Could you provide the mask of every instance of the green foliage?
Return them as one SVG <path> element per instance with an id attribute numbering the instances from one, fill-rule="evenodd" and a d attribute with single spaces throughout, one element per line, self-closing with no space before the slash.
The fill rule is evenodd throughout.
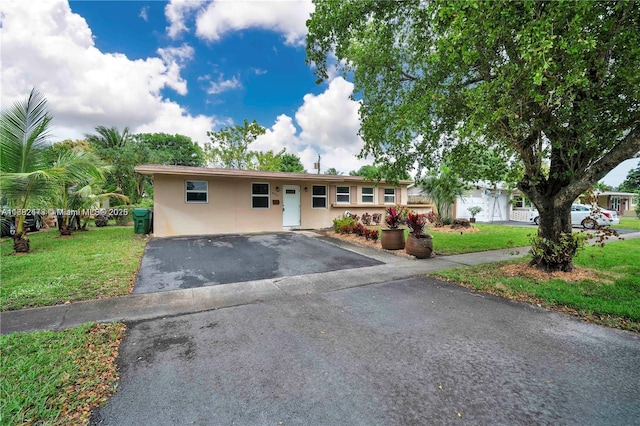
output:
<path id="1" fill-rule="evenodd" d="M 541 267 L 549 270 L 548 265 L 560 265 L 562 270 L 567 271 L 571 271 L 573 267 L 572 260 L 577 253 L 584 248 L 587 240 L 586 234 L 582 233 L 562 233 L 558 241 L 548 239 L 537 236 L 532 237 L 531 242 L 532 247 L 531 252 L 532 258 L 531 265 Z"/>
<path id="2" fill-rule="evenodd" d="M 324 173 L 322 174 L 329 175 L 340 175 L 343 173 L 332 167 L 327 169 L 326 169 Z"/>
<path id="3" fill-rule="evenodd" d="M 25 102 L 16 102 L 9 108 L 2 111 L 0 118 L 0 195 L 10 206 L 21 210 L 30 208 L 47 207 L 50 201 L 52 194 L 56 192 L 68 171 L 63 168 L 52 168 L 48 162 L 47 150 L 50 145 L 49 136 L 51 120 L 46 99 L 41 92 L 34 88 Z M 17 215 L 17 235 L 23 240 L 29 240 L 23 235 L 25 215 Z"/>
<path id="4" fill-rule="evenodd" d="M 455 203 L 457 197 L 461 197 L 465 194 L 466 186 L 464 183 L 447 165 L 443 164 L 439 170 L 433 170 L 423 179 L 418 183 L 423 192 L 435 203 L 438 214 L 443 220 L 452 218 L 451 206 Z"/>
<path id="5" fill-rule="evenodd" d="M 396 176 L 388 171 L 388 167 L 384 166 L 364 165 L 359 169 L 350 171 L 349 174 L 351 176 L 359 176 L 363 177 L 368 181 L 376 181 L 385 180 L 390 182 L 394 182 L 398 180 L 410 180 L 411 178 L 408 172 L 405 171 L 398 176 Z"/>
<path id="6" fill-rule="evenodd" d="M 204 152 L 201 147 L 190 138 L 186 136 L 178 134 L 173 135 L 162 133 L 145 133 L 133 135 L 132 140 L 138 147 L 144 146 L 144 148 L 149 150 L 149 162 L 154 164 L 175 165 L 198 167 L 205 166 Z"/>
<path id="7" fill-rule="evenodd" d="M 605 2 L 476 1 L 472 0 L 451 2 L 447 0 L 390 2 L 344 0 L 315 2 L 315 10 L 308 21 L 307 54 L 319 80 L 325 80 L 334 66 L 353 77 L 357 94 L 360 99 L 361 133 L 365 143 L 361 156 L 371 155 L 376 164 L 387 164 L 391 171 L 407 170 L 415 166 L 431 169 L 460 144 L 479 145 L 475 152 L 490 150 L 524 168 L 517 186 L 541 212 L 541 235 L 552 235 L 557 242 L 563 230 L 550 229 L 554 216 L 569 217 L 570 203 L 622 161 L 640 152 L 640 128 L 637 121 L 640 108 L 640 74 L 637 70 L 640 54 L 640 3 L 627 1 Z M 456 168 L 475 168 L 474 156 L 461 156 Z"/>
<path id="8" fill-rule="evenodd" d="M 265 134 L 265 128 L 258 124 L 256 120 L 250 122 L 245 119 L 243 125 L 237 125 L 224 128 L 216 132 L 211 131 L 207 133 L 212 142 L 205 144 L 204 152 L 206 160 L 217 167 L 232 169 L 249 169 L 252 162 L 253 154 L 249 149 L 249 145 L 256 140 L 258 136 Z"/>
<path id="9" fill-rule="evenodd" d="M 306 173 L 306 170 L 302 164 L 300 157 L 294 154 L 288 154 L 286 153 L 282 155 L 280 165 L 279 171 L 285 172 L 298 173 Z"/>
<path id="10" fill-rule="evenodd" d="M 348 233 L 345 231 L 352 229 L 353 226 L 355 226 L 356 222 L 354 219 L 348 216 L 343 216 L 345 217 L 341 217 L 333 219 L 333 230 L 338 233 Z"/>
<path id="11" fill-rule="evenodd" d="M 299 158 L 296 154 L 286 154 L 286 148 L 284 148 L 276 154 L 271 150 L 264 152 L 251 152 L 255 161 L 253 166 L 258 170 L 267 171 L 276 171 L 296 173 L 307 173 Z"/>
<path id="12" fill-rule="evenodd" d="M 468 210 L 473 218 L 475 218 L 476 215 L 482 211 L 482 208 L 478 206 L 471 206 L 473 207 L 469 207 Z"/>
<path id="13" fill-rule="evenodd" d="M 636 193 L 640 193 L 640 165 L 637 167 L 629 171 L 625 179 L 619 187 L 620 191 Z"/>

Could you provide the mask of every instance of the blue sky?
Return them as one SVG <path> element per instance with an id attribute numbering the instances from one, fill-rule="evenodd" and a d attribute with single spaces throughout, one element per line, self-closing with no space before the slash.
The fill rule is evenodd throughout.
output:
<path id="1" fill-rule="evenodd" d="M 316 84 L 313 69 L 305 63 L 304 38 L 306 34 L 305 22 L 313 8 L 310 0 L 213 0 L 130 1 L 2 0 L 2 51 L 1 102 L 3 106 L 25 98 L 32 87 L 37 86 L 48 98 L 54 121 L 54 140 L 81 139 L 98 125 L 128 127 L 133 132 L 160 132 L 185 134 L 200 143 L 208 142 L 207 131 L 254 119 L 268 130 L 251 148 L 258 150 L 286 150 L 300 156 L 307 170 L 312 172 L 318 154 L 322 155 L 322 169 L 333 167 L 345 173 L 369 162 L 355 158 L 364 143 L 359 137 L 358 103 L 349 98 L 354 86 L 334 72 L 326 83 Z M 606 179 L 605 184 L 618 185 L 639 159 L 626 162 Z"/>

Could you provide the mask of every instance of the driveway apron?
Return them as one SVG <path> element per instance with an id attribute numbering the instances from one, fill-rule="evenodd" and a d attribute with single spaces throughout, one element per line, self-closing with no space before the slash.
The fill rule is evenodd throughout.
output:
<path id="1" fill-rule="evenodd" d="M 234 235 L 154 239 L 148 243 L 134 288 L 133 293 L 147 293 L 249 281 L 365 267 L 382 264 L 380 262 L 311 237 L 292 233 L 268 235 Z"/>

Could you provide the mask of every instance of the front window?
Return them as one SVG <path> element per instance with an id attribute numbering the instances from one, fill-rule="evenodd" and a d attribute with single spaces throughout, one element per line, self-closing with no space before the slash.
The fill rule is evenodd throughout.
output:
<path id="1" fill-rule="evenodd" d="M 313 185 L 312 188 L 312 208 L 326 208 L 327 204 L 327 187 L 323 186 Z"/>
<path id="2" fill-rule="evenodd" d="M 385 188 L 384 191 L 384 203 L 396 203 L 395 194 L 395 189 L 393 188 Z"/>
<path id="3" fill-rule="evenodd" d="M 257 209 L 268 209 L 270 202 L 270 197 L 269 184 L 265 183 L 252 183 L 252 208 Z"/>
<path id="4" fill-rule="evenodd" d="M 337 203 L 350 203 L 350 187 L 346 186 L 338 186 L 336 192 L 336 199 Z"/>
<path id="5" fill-rule="evenodd" d="M 185 201 L 188 203 L 208 203 L 208 181 L 195 181 L 187 180 L 185 183 Z"/>
<path id="6" fill-rule="evenodd" d="M 374 201 L 374 188 L 372 187 L 363 187 L 362 190 L 362 203 L 373 203 Z"/>

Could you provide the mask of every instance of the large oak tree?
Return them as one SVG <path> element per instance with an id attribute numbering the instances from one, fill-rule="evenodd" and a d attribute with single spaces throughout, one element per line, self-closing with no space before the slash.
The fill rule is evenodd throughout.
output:
<path id="1" fill-rule="evenodd" d="M 633 1 L 579 2 L 535 1 L 483 1 L 413 0 L 401 1 L 347 0 L 316 0 L 314 12 L 308 22 L 307 53 L 320 81 L 328 78 L 332 67 L 341 69 L 354 80 L 356 96 L 361 98 L 361 135 L 365 141 L 364 154 L 372 155 L 378 163 L 388 164 L 397 171 L 420 167 L 433 167 L 442 153 L 461 143 L 497 146 L 523 164 L 524 175 L 517 184 L 540 211 L 539 236 L 549 250 L 564 241 L 571 232 L 570 207 L 574 200 L 622 161 L 640 153 L 640 3 Z M 571 270 L 572 264 L 570 255 L 563 261 L 537 260 L 544 268 Z"/>

